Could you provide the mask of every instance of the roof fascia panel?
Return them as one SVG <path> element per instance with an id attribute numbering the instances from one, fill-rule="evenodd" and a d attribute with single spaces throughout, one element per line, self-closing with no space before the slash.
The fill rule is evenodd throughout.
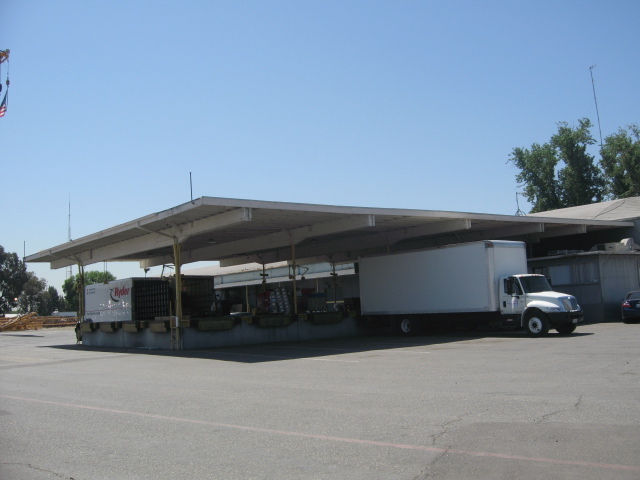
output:
<path id="1" fill-rule="evenodd" d="M 67 258 L 51 261 L 51 268 L 56 269 L 79 263 L 86 265 L 103 261 L 123 260 L 125 257 L 138 254 L 142 251 L 147 251 L 172 246 L 175 241 L 181 242 L 194 235 L 222 229 L 242 223 L 251 221 L 252 214 L 249 208 L 240 208 L 231 211 L 201 219 L 182 226 L 179 231 L 173 223 L 168 223 L 168 228 L 154 232 L 141 225 L 139 221 L 136 227 L 137 229 L 148 233 L 140 236 L 80 253 L 71 259 Z M 136 259 L 127 259 L 131 261 Z"/>

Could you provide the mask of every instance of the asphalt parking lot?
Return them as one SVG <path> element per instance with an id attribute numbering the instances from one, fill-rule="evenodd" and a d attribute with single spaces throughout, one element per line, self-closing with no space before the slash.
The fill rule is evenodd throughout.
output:
<path id="1" fill-rule="evenodd" d="M 374 337 L 177 352 L 98 349 L 76 346 L 73 329 L 0 332 L 0 480 L 89 479 L 360 479 L 364 480 L 471 479 L 639 479 L 640 471 L 640 324 L 606 323 L 580 326 L 574 335 L 530 339 L 522 332 L 486 333 L 455 332 L 410 338 Z"/>

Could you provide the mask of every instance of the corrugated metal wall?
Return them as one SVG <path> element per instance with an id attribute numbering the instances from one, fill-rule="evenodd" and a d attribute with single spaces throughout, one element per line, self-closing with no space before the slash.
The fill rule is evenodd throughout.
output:
<path id="1" fill-rule="evenodd" d="M 621 300 L 628 291 L 640 290 L 640 253 L 630 253 L 591 252 L 587 253 L 529 260 L 529 268 L 537 273 L 549 274 L 539 270 L 566 265 L 571 266 L 581 263 L 596 262 L 597 268 L 597 277 L 593 283 L 585 281 L 581 283 L 553 285 L 555 290 L 575 296 L 583 309 L 586 323 L 609 321 L 620 321 L 620 308 Z"/>
<path id="2" fill-rule="evenodd" d="M 640 255 L 599 254 L 601 286 L 604 308 L 604 314 L 606 318 L 620 319 L 620 305 L 626 293 L 633 290 L 640 290 L 640 282 L 638 269 L 640 260 Z"/>

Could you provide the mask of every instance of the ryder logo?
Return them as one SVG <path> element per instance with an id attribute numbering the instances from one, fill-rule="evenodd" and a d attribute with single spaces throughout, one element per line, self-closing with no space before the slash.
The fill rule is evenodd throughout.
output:
<path id="1" fill-rule="evenodd" d="M 120 301 L 120 297 L 128 295 L 130 291 L 130 288 L 124 287 L 116 287 L 112 289 L 110 289 L 110 297 L 113 302 L 117 303 Z"/>

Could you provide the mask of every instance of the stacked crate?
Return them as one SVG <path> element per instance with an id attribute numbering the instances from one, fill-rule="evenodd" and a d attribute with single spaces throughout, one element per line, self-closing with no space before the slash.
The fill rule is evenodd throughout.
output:
<path id="1" fill-rule="evenodd" d="M 134 285 L 134 311 L 133 320 L 147 320 L 170 315 L 171 294 L 168 282 L 156 280 L 136 279 Z"/>
<path id="2" fill-rule="evenodd" d="M 258 313 L 270 313 L 272 304 L 271 299 L 272 290 L 267 290 L 257 293 L 257 309 Z"/>
<path id="3" fill-rule="evenodd" d="M 290 291 L 285 287 L 277 287 L 271 292 L 270 299 L 270 313 L 282 313 L 291 314 L 291 298 Z"/>
<path id="4" fill-rule="evenodd" d="M 183 313 L 191 315 L 195 317 L 201 317 L 210 316 L 212 312 L 212 306 L 214 302 L 214 282 L 213 277 L 185 277 L 182 282 L 183 290 Z"/>

